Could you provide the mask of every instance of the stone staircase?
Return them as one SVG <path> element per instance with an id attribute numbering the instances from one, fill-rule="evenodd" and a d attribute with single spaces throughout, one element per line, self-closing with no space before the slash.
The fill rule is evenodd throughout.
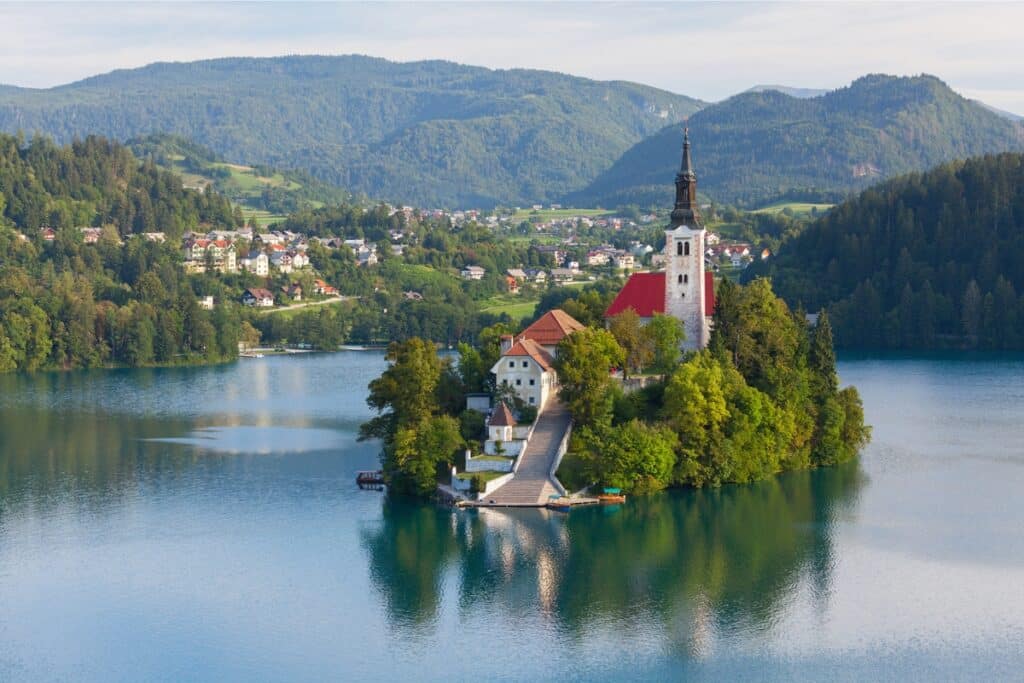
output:
<path id="1" fill-rule="evenodd" d="M 524 452 L 520 457 L 518 468 L 513 479 L 487 496 L 482 503 L 506 506 L 535 506 L 547 504 L 549 496 L 560 493 L 550 475 L 560 444 L 570 426 L 571 421 L 567 408 L 556 398 L 551 398 L 540 416 Z"/>

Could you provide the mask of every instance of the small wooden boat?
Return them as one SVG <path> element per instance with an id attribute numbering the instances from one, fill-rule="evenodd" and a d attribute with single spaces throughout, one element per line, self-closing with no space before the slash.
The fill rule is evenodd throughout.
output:
<path id="1" fill-rule="evenodd" d="M 626 496 L 621 493 L 621 489 L 617 488 L 605 488 L 602 494 L 598 494 L 598 501 L 602 504 L 618 504 L 626 502 Z"/>
<path id="2" fill-rule="evenodd" d="M 376 471 L 360 471 L 357 473 L 356 482 L 359 487 L 379 487 L 384 485 L 383 471 L 378 470 Z"/>

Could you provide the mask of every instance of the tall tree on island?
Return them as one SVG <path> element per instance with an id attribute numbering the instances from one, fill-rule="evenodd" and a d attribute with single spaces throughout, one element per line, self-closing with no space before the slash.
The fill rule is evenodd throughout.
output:
<path id="1" fill-rule="evenodd" d="M 611 420 L 613 396 L 612 391 L 613 383 L 611 371 L 625 362 L 626 355 L 611 333 L 605 330 L 586 327 L 567 336 L 559 344 L 555 364 L 561 388 L 560 393 L 577 425 L 584 426 L 607 423 Z"/>
<path id="2" fill-rule="evenodd" d="M 390 344 L 386 358 L 391 364 L 380 377 L 370 382 L 367 404 L 378 411 L 378 415 L 360 426 L 360 440 L 375 438 L 383 440 L 382 463 L 386 479 L 394 492 L 421 496 L 429 495 L 436 487 L 439 464 L 450 462 L 456 450 L 463 445 L 458 421 L 449 415 L 440 414 L 438 391 L 445 365 L 438 356 L 433 344 L 418 337 Z"/>

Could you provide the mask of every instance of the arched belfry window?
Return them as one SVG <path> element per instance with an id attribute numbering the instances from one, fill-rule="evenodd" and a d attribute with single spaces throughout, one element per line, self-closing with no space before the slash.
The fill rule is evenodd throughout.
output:
<path id="1" fill-rule="evenodd" d="M 687 283 L 688 283 L 688 275 L 683 275 L 682 278 L 682 282 Z"/>
<path id="2" fill-rule="evenodd" d="M 681 242 L 677 242 L 677 255 L 683 255 L 683 243 Z"/>
<path id="3" fill-rule="evenodd" d="M 683 275 L 679 275 L 678 278 L 678 283 L 680 283 L 680 284 L 684 282 L 684 277 Z"/>
<path id="4" fill-rule="evenodd" d="M 684 244 L 684 248 L 683 255 L 687 255 L 686 256 L 690 255 L 690 244 L 687 240 Z"/>

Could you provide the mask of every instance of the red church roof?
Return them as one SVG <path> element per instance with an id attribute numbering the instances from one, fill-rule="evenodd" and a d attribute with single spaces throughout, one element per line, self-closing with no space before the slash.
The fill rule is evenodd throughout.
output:
<path id="1" fill-rule="evenodd" d="M 665 288 L 666 276 L 664 272 L 645 272 L 632 274 L 623 288 L 605 312 L 605 317 L 611 317 L 631 308 L 642 318 L 652 317 L 656 313 L 665 313 Z"/>
<path id="2" fill-rule="evenodd" d="M 664 272 L 633 273 L 627 282 L 605 313 L 605 317 L 611 317 L 631 308 L 642 318 L 649 318 L 658 313 L 665 314 L 665 296 L 666 276 Z M 705 316 L 713 315 L 715 307 L 714 274 L 710 271 L 705 271 L 704 278 Z"/>

